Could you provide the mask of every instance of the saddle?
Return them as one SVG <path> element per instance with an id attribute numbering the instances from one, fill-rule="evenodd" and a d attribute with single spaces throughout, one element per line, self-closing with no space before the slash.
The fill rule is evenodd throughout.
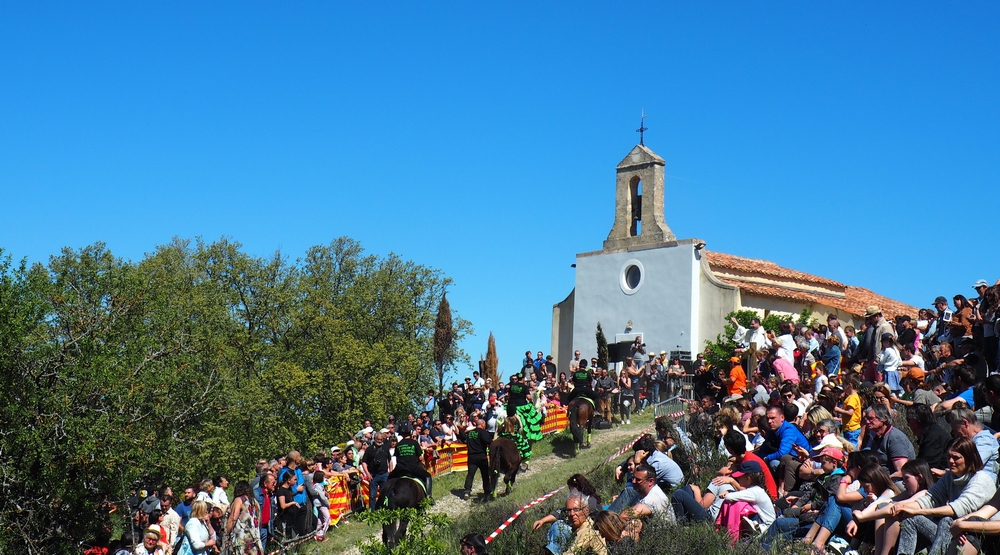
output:
<path id="1" fill-rule="evenodd" d="M 590 403 L 592 407 L 596 410 L 596 404 L 594 400 L 589 397 L 581 395 L 581 396 L 577 397 L 577 399 L 585 400 L 586 401 Z"/>
<path id="2" fill-rule="evenodd" d="M 425 495 L 427 494 L 426 488 L 426 484 L 419 478 L 411 476 L 403 476 L 402 478 L 408 479 L 414 482 L 419 485 L 422 490 L 423 490 Z"/>

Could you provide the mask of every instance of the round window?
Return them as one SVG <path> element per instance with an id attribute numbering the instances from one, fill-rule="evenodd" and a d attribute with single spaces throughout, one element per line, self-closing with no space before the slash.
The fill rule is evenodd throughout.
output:
<path id="1" fill-rule="evenodd" d="M 639 267 L 635 265 L 631 265 L 626 268 L 625 277 L 626 284 L 629 289 L 634 289 L 638 287 L 641 279 L 642 273 Z"/>
<path id="2" fill-rule="evenodd" d="M 644 269 L 642 264 L 637 260 L 633 259 L 625 262 L 620 273 L 620 286 L 624 294 L 631 295 L 637 292 L 644 282 Z"/>

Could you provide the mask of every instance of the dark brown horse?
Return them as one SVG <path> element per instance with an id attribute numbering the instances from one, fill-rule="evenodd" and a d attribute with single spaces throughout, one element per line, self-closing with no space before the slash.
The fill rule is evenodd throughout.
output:
<path id="1" fill-rule="evenodd" d="M 401 477 L 386 481 L 379 489 L 377 501 L 375 507 L 379 509 L 388 509 L 417 508 L 426 496 L 425 488 L 417 480 L 407 477 Z M 391 550 L 396 546 L 401 538 L 405 535 L 408 524 L 407 520 L 401 519 L 383 525 L 382 534 L 383 543 Z"/>
<path id="2" fill-rule="evenodd" d="M 493 488 L 493 496 L 497 496 L 496 482 L 498 481 L 500 473 L 504 475 L 505 490 L 504 495 L 508 493 L 513 486 L 521 463 L 521 456 L 514 442 L 503 437 L 493 440 L 489 448 L 489 461 L 490 475 L 494 481 Z"/>
<path id="3" fill-rule="evenodd" d="M 589 399 L 582 397 L 578 397 L 569 404 L 568 411 L 568 418 L 575 445 L 575 454 L 579 452 L 580 448 L 589 448 L 592 429 L 594 410 L 594 405 Z"/>

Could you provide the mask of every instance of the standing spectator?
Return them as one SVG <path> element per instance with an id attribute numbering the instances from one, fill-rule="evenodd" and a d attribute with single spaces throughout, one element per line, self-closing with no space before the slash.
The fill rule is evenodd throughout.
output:
<path id="1" fill-rule="evenodd" d="M 967 338 L 972 339 L 973 315 L 973 305 L 961 294 L 953 296 L 953 303 L 956 309 L 948 323 L 950 340 L 953 345 L 957 347 L 962 339 Z"/>
<path id="2" fill-rule="evenodd" d="M 598 411 L 604 419 L 609 422 L 613 422 L 613 416 L 611 410 L 611 400 L 612 392 L 615 388 L 615 383 L 609 375 L 607 369 L 598 369 L 598 376 L 595 382 L 595 394 L 597 398 Z"/>
<path id="3" fill-rule="evenodd" d="M 468 500 L 471 496 L 473 481 L 478 468 L 483 484 L 484 496 L 489 497 L 493 491 L 493 479 L 489 466 L 487 454 L 489 446 L 492 442 L 492 435 L 487 432 L 485 420 L 480 419 L 476 423 L 476 427 L 472 430 L 460 432 L 459 437 L 467 444 L 468 458 L 468 469 L 465 481 L 463 498 Z"/>
<path id="4" fill-rule="evenodd" d="M 899 371 L 902 360 L 895 339 L 891 333 L 886 333 L 881 336 L 881 351 L 877 357 L 877 374 L 882 377 L 892 393 L 897 396 L 902 394 L 902 388 L 899 383 L 900 379 L 900 375 Z"/>
<path id="5" fill-rule="evenodd" d="M 374 444 L 366 450 L 365 455 L 362 460 L 361 466 L 363 479 L 369 482 L 370 502 L 370 509 L 374 511 L 374 504 L 377 499 L 379 487 L 387 481 L 390 468 L 390 460 L 391 456 L 388 446 L 385 442 L 385 436 L 379 431 L 375 436 Z"/>
<path id="6" fill-rule="evenodd" d="M 741 359 L 735 356 L 730 359 L 731 368 L 728 376 L 725 381 L 730 396 L 742 396 L 747 390 L 747 382 L 745 372 L 741 365 Z"/>
<path id="7" fill-rule="evenodd" d="M 226 523 L 226 552 L 230 555 L 263 555 L 264 551 L 260 536 L 260 508 L 247 481 L 239 481 L 234 488 L 234 497 Z"/>
<path id="8" fill-rule="evenodd" d="M 826 370 L 827 375 L 834 378 L 839 376 L 842 352 L 840 345 L 841 341 L 839 336 L 835 334 L 831 334 L 827 339 L 826 349 L 821 358 Z"/>
<path id="9" fill-rule="evenodd" d="M 161 525 L 164 529 L 165 535 L 163 539 L 167 547 L 165 550 L 165 555 L 171 555 L 173 547 L 181 527 L 181 518 L 177 512 L 173 509 L 173 497 L 169 494 L 162 494 L 160 500 L 163 517 Z"/>
<path id="10" fill-rule="evenodd" d="M 261 484 L 258 488 L 254 489 L 253 493 L 260 508 L 260 517 L 258 523 L 258 534 L 261 540 L 262 549 L 266 550 L 271 533 L 273 519 L 276 514 L 274 495 L 277 485 L 277 481 L 276 476 L 272 473 L 268 472 L 262 477 Z"/>
<path id="11" fill-rule="evenodd" d="M 320 470 L 316 470 L 313 474 L 309 489 L 310 497 L 312 501 L 312 505 L 316 510 L 318 514 L 318 519 L 315 537 L 316 541 L 322 542 L 327 540 L 326 535 L 329 528 L 331 518 L 330 513 L 329 495 L 327 494 L 325 484 L 326 475 L 324 471 Z"/>
<path id="12" fill-rule="evenodd" d="M 201 500 L 196 500 L 192 503 L 191 514 L 185 529 L 185 540 L 188 544 L 192 553 L 196 555 L 204 554 L 217 545 L 217 536 L 209 521 L 208 506 L 206 502 Z"/>

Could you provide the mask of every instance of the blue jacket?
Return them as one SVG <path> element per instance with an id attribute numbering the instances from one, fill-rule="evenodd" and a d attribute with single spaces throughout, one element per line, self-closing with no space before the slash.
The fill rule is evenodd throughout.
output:
<path id="1" fill-rule="evenodd" d="M 779 460 L 782 456 L 794 453 L 793 448 L 794 445 L 799 445 L 808 451 L 810 447 L 808 440 L 796 426 L 789 422 L 785 421 L 776 431 L 767 432 L 764 445 L 759 449 L 758 454 L 765 462 L 769 462 L 773 460 Z"/>

